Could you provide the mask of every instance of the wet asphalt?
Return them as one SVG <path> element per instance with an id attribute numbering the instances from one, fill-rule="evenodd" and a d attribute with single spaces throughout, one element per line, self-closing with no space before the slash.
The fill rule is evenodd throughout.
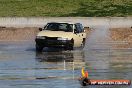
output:
<path id="1" fill-rule="evenodd" d="M 33 41 L 20 41 L 22 42 L 16 41 L 5 42 L 0 41 L 0 88 L 84 88 L 79 84 L 78 79 L 81 75 L 81 68 L 84 67 L 89 73 L 89 78 L 92 79 L 128 79 L 132 80 L 132 50 L 131 48 L 117 49 L 116 47 L 116 49 L 112 47 L 113 41 L 109 42 L 108 32 L 107 28 L 103 27 L 105 29 L 99 30 L 93 30 L 93 31 L 89 37 L 87 38 L 86 43 L 84 48 L 75 48 L 71 51 L 67 51 L 62 49 L 50 48 L 46 48 L 41 52 L 36 52 L 35 49 L 35 42 Z M 89 86 L 85 88 L 132 88 L 132 85 L 127 86 L 127 85 L 110 85 L 106 86 Z M 102 28 L 97 28 L 99 29 L 103 28 L 101 27 Z"/>

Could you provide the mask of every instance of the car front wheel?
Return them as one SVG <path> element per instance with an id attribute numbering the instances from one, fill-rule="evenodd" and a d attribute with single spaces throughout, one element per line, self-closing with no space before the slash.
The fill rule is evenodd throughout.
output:
<path id="1" fill-rule="evenodd" d="M 70 42 L 71 43 L 67 45 L 66 48 L 68 50 L 73 50 L 74 44 L 74 39 L 72 38 Z"/>
<path id="2" fill-rule="evenodd" d="M 70 45 L 66 47 L 66 50 L 73 50 L 73 45 Z"/>
<path id="3" fill-rule="evenodd" d="M 41 52 L 43 49 L 43 47 L 36 44 L 36 51 L 37 51 Z"/>

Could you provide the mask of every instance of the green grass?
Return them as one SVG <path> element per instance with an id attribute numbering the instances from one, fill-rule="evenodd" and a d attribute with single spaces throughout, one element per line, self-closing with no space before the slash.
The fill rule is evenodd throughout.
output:
<path id="1" fill-rule="evenodd" d="M 128 16 L 132 16 L 132 0 L 0 0 L 0 16 L 3 17 L 8 17 L 6 16 L 15 17 L 13 16 L 21 17 L 25 16 L 26 17 L 33 16 L 37 16 L 37 17 L 41 16 L 52 17 L 50 16 L 57 17 L 63 17 L 67 16 L 74 17 L 72 16 L 79 17 L 97 17 L 114 16 L 119 17 L 123 16 L 124 17 Z"/>

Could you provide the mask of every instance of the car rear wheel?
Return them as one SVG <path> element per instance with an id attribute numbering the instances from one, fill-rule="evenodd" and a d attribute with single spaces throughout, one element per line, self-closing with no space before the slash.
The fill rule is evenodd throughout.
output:
<path id="1" fill-rule="evenodd" d="M 41 52 L 43 49 L 43 47 L 39 45 L 36 44 L 36 51 L 37 51 Z"/>
<path id="2" fill-rule="evenodd" d="M 86 39 L 84 38 L 83 37 L 82 45 L 83 49 L 85 47 L 85 43 Z"/>

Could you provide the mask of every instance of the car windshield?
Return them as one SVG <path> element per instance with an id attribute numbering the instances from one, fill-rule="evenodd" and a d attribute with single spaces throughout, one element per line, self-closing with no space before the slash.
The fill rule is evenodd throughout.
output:
<path id="1" fill-rule="evenodd" d="M 44 29 L 47 30 L 55 31 L 59 31 L 72 32 L 73 31 L 72 26 L 73 28 L 73 24 L 63 23 L 48 23 L 45 27 Z"/>

